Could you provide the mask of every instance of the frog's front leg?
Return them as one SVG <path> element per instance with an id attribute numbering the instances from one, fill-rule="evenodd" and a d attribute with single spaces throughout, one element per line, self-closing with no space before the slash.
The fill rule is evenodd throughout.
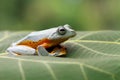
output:
<path id="1" fill-rule="evenodd" d="M 49 52 L 42 46 L 41 45 L 37 47 L 37 50 L 38 56 L 42 56 L 40 55 L 45 56 L 49 56 Z"/>
<path id="2" fill-rule="evenodd" d="M 34 55 L 36 52 L 37 51 L 33 48 L 27 46 L 21 45 L 15 45 L 17 46 L 12 46 L 7 49 L 7 51 L 9 54 L 10 55 L 15 55 L 13 56 L 20 55 Z"/>
<path id="3" fill-rule="evenodd" d="M 47 56 L 57 56 L 55 57 L 60 56 L 65 56 L 66 54 L 66 48 L 64 47 L 56 47 L 50 52 L 49 52 L 42 46 L 38 46 L 38 55 Z"/>

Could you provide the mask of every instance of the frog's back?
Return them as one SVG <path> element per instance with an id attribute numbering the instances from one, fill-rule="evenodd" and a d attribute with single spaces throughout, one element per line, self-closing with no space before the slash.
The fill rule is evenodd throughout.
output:
<path id="1" fill-rule="evenodd" d="M 29 34 L 25 39 L 26 40 L 38 41 L 44 39 L 44 38 L 48 38 L 50 35 L 54 33 L 55 30 L 56 32 L 56 28 L 53 28 L 49 29 L 40 31 L 36 31 Z"/>
<path id="2" fill-rule="evenodd" d="M 41 40 L 45 38 L 48 38 L 50 36 L 45 32 L 48 30 L 43 30 L 45 31 L 39 31 L 30 33 L 29 35 L 24 38 L 24 40 L 31 40 L 36 42 L 37 41 Z"/>
<path id="3" fill-rule="evenodd" d="M 45 30 L 32 32 L 23 38 L 16 42 L 18 44 L 23 41 L 27 40 L 31 40 L 36 42 L 45 38 L 48 38 L 50 34 L 52 31 L 52 29 L 47 29 L 49 30 Z"/>
<path id="4" fill-rule="evenodd" d="M 53 29 L 50 29 L 46 30 L 33 32 L 29 34 L 20 40 L 12 44 L 15 45 L 24 45 L 34 48 L 38 47 L 37 46 L 49 41 L 49 39 L 48 38 L 52 30 Z"/>

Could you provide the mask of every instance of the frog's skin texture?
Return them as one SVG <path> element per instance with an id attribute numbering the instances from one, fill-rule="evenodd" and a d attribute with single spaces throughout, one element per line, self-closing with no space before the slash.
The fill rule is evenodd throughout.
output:
<path id="1" fill-rule="evenodd" d="M 57 26 L 59 27 L 52 28 L 45 30 L 33 32 L 29 34 L 23 38 L 16 42 L 11 44 L 11 46 L 6 50 L 9 54 L 10 55 L 36 55 L 51 56 L 61 56 L 66 55 L 66 48 L 64 48 L 66 47 L 59 45 L 63 42 L 76 35 L 76 33 L 73 29 L 69 28 L 71 27 L 67 24 L 63 26 Z"/>

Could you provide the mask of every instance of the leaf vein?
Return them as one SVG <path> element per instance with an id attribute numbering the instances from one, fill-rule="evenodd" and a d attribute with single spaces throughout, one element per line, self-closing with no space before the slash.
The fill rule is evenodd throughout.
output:
<path id="1" fill-rule="evenodd" d="M 22 79 L 23 80 L 27 80 L 25 78 L 24 69 L 23 71 L 21 60 L 19 58 L 18 63 L 18 64 L 20 72 Z"/>
<path id="2" fill-rule="evenodd" d="M 120 56 L 120 55 L 116 55 L 108 54 L 106 52 L 106 54 L 102 52 L 100 52 L 96 50 L 90 48 L 81 44 L 75 43 L 73 44 L 75 44 L 80 46 L 84 48 L 97 54 L 99 54 L 109 56 L 118 56 L 116 57 Z M 74 42 L 70 42 L 72 43 Z"/>
<path id="3" fill-rule="evenodd" d="M 52 76 L 54 80 L 58 80 L 55 74 L 49 64 L 44 62 L 45 65 L 48 70 Z"/>
<path id="4" fill-rule="evenodd" d="M 95 32 L 91 32 L 87 33 L 84 35 L 78 38 L 78 39 L 82 39 L 93 34 Z"/>
<path id="5" fill-rule="evenodd" d="M 116 42 L 108 41 L 101 41 L 89 40 L 68 40 L 70 41 L 66 41 L 65 43 L 69 42 L 76 43 L 77 42 L 79 42 L 83 43 L 81 42 L 86 43 L 95 43 L 108 44 L 116 44 L 120 45 L 120 42 Z"/>
<path id="6" fill-rule="evenodd" d="M 80 68 L 82 73 L 85 80 L 88 80 L 88 78 L 83 66 L 83 64 L 80 64 Z"/>
<path id="7" fill-rule="evenodd" d="M 91 69 L 104 73 L 109 75 L 114 76 L 114 74 L 112 73 L 99 68 L 86 64 L 82 64 L 85 66 Z"/>
<path id="8" fill-rule="evenodd" d="M 86 34 L 80 37 L 79 39 L 82 39 L 92 35 L 97 33 L 102 31 L 95 31 L 93 32 L 89 32 Z"/>
<path id="9" fill-rule="evenodd" d="M 8 32 L 6 32 L 8 31 L 4 32 L 4 36 L 0 39 L 0 42 L 4 40 L 8 37 Z"/>
<path id="10" fill-rule="evenodd" d="M 9 35 L 8 32 L 6 32 L 4 37 L 0 39 L 0 43 L 1 42 L 10 37 L 20 33 L 24 32 L 26 31 L 18 31 L 20 32 L 13 33 Z"/>
<path id="11" fill-rule="evenodd" d="M 101 69 L 97 67 L 96 67 L 86 64 L 80 62 L 76 62 L 62 61 L 47 61 L 39 60 L 25 59 L 19 58 L 15 58 L 4 56 L 0 56 L 0 58 L 3 58 L 14 59 L 22 61 L 36 62 L 41 62 L 45 64 L 47 68 L 48 67 L 50 69 L 52 68 L 46 63 L 52 63 L 65 64 L 70 64 L 83 65 L 94 70 L 96 70 L 110 75 L 114 76 L 114 74 L 105 70 Z M 21 65 L 21 63 L 19 64 Z M 23 66 L 21 66 L 21 67 L 22 67 Z M 54 74 L 54 73 L 53 72 L 53 74 Z M 55 78 L 55 80 L 56 80 L 56 79 Z"/>

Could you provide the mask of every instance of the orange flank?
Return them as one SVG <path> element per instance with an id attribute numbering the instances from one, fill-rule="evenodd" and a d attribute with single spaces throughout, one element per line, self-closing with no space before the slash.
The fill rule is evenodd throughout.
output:
<path id="1" fill-rule="evenodd" d="M 26 40 L 23 41 L 16 45 L 25 45 L 31 47 L 35 49 L 38 49 L 36 48 L 40 45 L 46 48 L 50 47 L 50 45 L 51 41 L 49 39 L 45 38 L 43 39 L 38 41 Z"/>
<path id="2" fill-rule="evenodd" d="M 50 40 L 46 38 L 42 39 L 38 41 L 26 40 L 25 40 L 21 42 L 18 44 L 16 45 L 25 45 L 31 47 L 35 49 L 38 49 L 36 48 L 40 45 L 44 47 L 44 48 L 48 48 L 58 45 L 62 42 L 66 41 L 68 38 L 60 39 Z"/>

